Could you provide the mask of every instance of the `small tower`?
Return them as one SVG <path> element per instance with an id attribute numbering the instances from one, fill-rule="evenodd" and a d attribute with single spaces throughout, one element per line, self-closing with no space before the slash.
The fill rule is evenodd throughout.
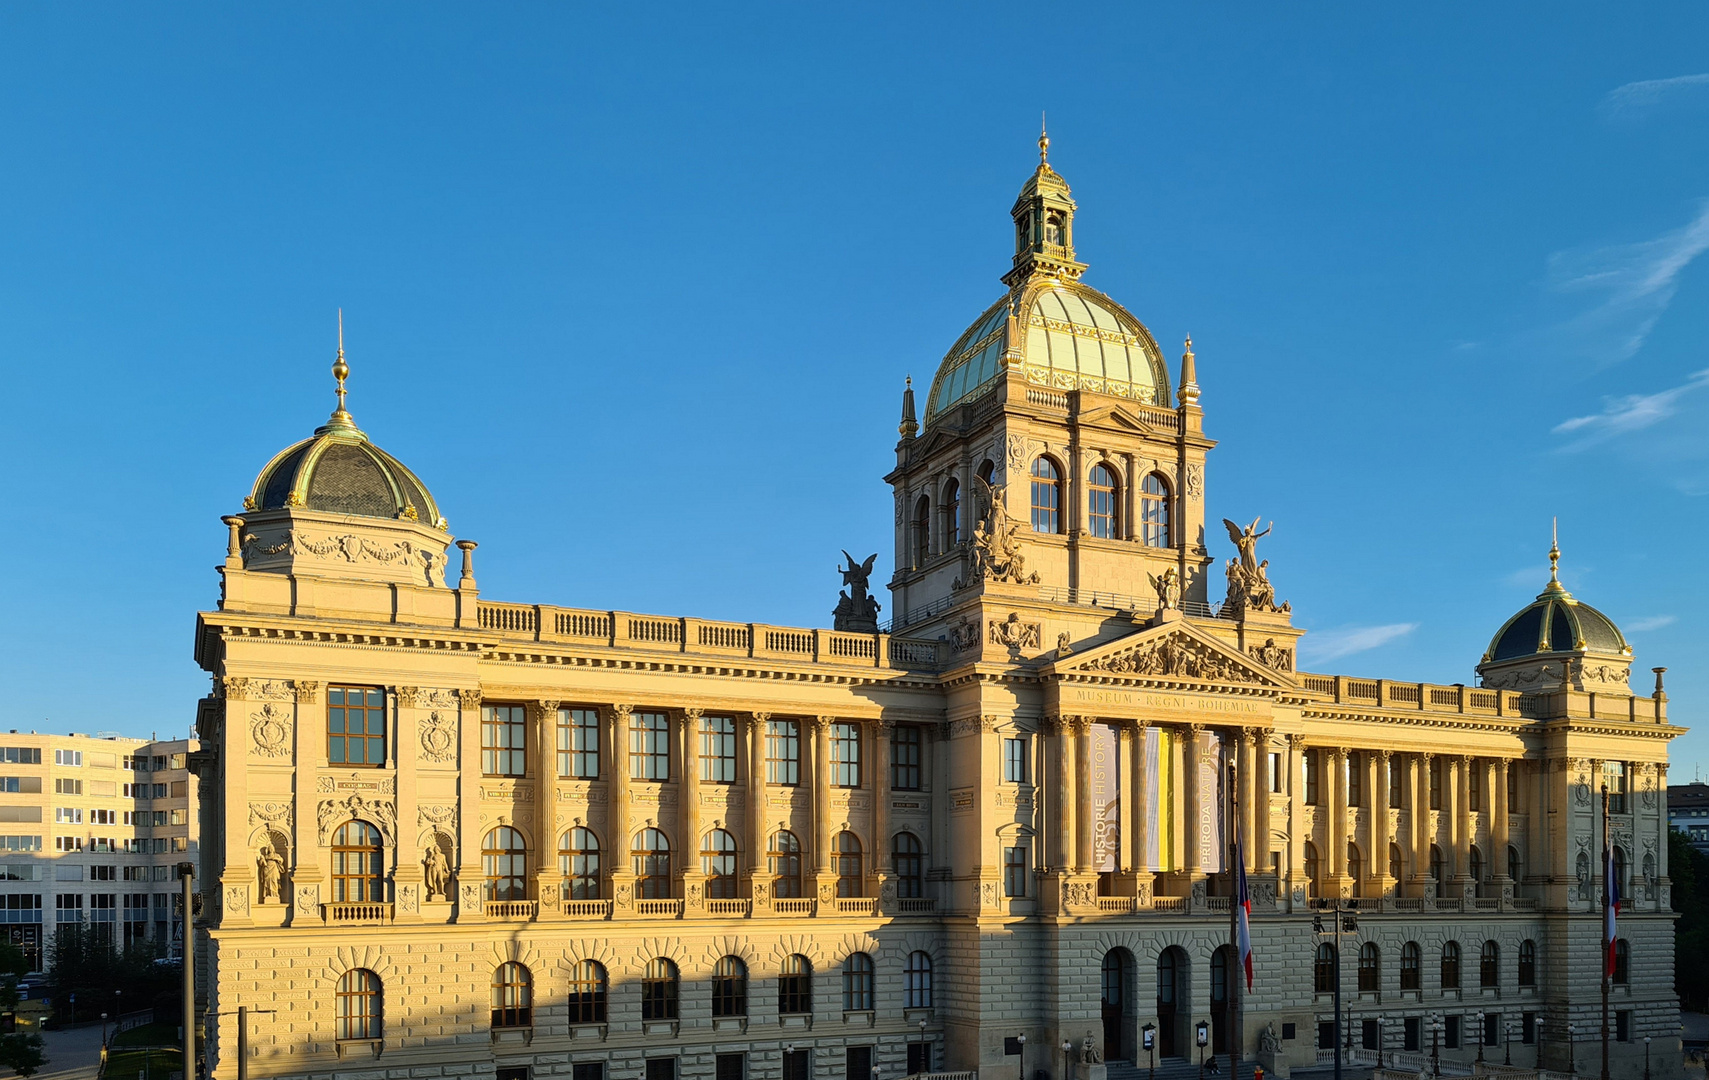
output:
<path id="1" fill-rule="evenodd" d="M 1011 211 L 1015 226 L 1016 248 L 1012 268 L 1001 280 L 1012 288 L 1035 275 L 1076 282 L 1088 266 L 1075 260 L 1073 241 L 1073 219 L 1076 208 L 1067 183 L 1048 163 L 1049 137 L 1043 130 L 1038 141 L 1040 161 L 1034 173 L 1024 186 Z"/>

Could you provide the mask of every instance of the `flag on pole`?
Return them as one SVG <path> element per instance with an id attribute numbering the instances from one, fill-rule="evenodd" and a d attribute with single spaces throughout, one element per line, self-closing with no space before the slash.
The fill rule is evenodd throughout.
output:
<path id="1" fill-rule="evenodd" d="M 1613 849 L 1607 840 L 1605 827 L 1604 862 L 1605 902 L 1604 922 L 1605 976 L 1612 978 L 1615 973 L 1615 960 L 1616 922 L 1620 899 L 1619 885 L 1613 855 Z"/>
<path id="2" fill-rule="evenodd" d="M 1235 897 L 1236 943 L 1239 960 L 1244 971 L 1247 992 L 1252 990 L 1253 966 L 1250 927 L 1250 899 L 1244 862 L 1243 843 L 1237 820 L 1235 828 Z"/>

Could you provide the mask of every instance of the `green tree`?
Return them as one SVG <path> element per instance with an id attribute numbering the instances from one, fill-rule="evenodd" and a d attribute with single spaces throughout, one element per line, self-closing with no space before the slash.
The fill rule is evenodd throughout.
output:
<path id="1" fill-rule="evenodd" d="M 1669 829 L 1668 870 L 1672 888 L 1672 906 L 1679 916 L 1675 926 L 1675 970 L 1676 992 L 1684 1008 L 1701 1011 L 1709 1004 L 1709 858 L 1692 846 L 1686 834 L 1678 829 Z"/>
<path id="2" fill-rule="evenodd" d="M 16 1033 L 0 1036 L 0 1066 L 10 1067 L 20 1076 L 32 1076 L 46 1061 L 42 1039 L 38 1033 Z M 29 970 L 29 965 L 21 949 L 9 943 L 0 943 L 0 1012 L 13 1013 L 19 1001 L 18 982 Z"/>

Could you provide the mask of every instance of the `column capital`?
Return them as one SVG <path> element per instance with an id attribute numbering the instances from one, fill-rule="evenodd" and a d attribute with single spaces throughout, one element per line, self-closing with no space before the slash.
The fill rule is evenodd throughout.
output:
<path id="1" fill-rule="evenodd" d="M 773 715 L 769 712 L 753 712 L 749 714 L 752 721 L 758 724 L 765 724 Z"/>
<path id="2" fill-rule="evenodd" d="M 878 733 L 883 736 L 888 736 L 893 732 L 896 726 L 896 721 L 886 718 L 881 718 L 873 723 Z"/>
<path id="3" fill-rule="evenodd" d="M 1205 732 L 1207 725 L 1200 723 L 1190 723 L 1184 726 L 1191 737 L 1196 738 Z"/>
<path id="4" fill-rule="evenodd" d="M 627 718 L 633 713 L 635 706 L 631 704 L 615 704 L 612 706 L 614 715 L 620 718 Z"/>
<path id="5" fill-rule="evenodd" d="M 1306 735 L 1298 733 L 1292 733 L 1287 736 L 1290 747 L 1297 752 L 1306 748 Z"/>
<path id="6" fill-rule="evenodd" d="M 1374 751 L 1379 763 L 1386 766 L 1390 763 L 1394 753 L 1391 749 L 1385 748 Z"/>
<path id="7" fill-rule="evenodd" d="M 837 718 L 833 716 L 815 715 L 806 718 L 806 726 L 808 730 L 817 735 L 825 732 L 831 723 L 835 722 Z"/>
<path id="8" fill-rule="evenodd" d="M 560 703 L 556 700 L 544 699 L 528 703 L 527 708 L 531 718 L 537 721 L 555 715 Z"/>
<path id="9" fill-rule="evenodd" d="M 478 689 L 461 689 L 457 691 L 462 708 L 473 710 L 480 707 L 482 700 L 482 691 Z"/>
<path id="10" fill-rule="evenodd" d="M 1258 727 L 1249 729 L 1260 745 L 1267 745 L 1271 739 L 1273 739 L 1276 733 L 1274 728 L 1266 727 Z"/>
<path id="11" fill-rule="evenodd" d="M 702 707 L 687 707 L 682 710 L 685 719 L 689 721 L 697 720 L 704 715 L 705 711 Z"/>
<path id="12" fill-rule="evenodd" d="M 1046 714 L 1040 720 L 1040 734 L 1051 737 L 1058 735 L 1063 729 L 1063 717 L 1056 714 Z"/>

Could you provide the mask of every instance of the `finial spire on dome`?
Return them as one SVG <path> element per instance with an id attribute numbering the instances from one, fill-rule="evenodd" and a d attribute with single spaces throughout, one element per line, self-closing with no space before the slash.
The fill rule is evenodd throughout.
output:
<path id="1" fill-rule="evenodd" d="M 1041 110 L 1041 132 L 1038 142 L 1041 166 L 1048 167 L 1048 151 L 1050 142 L 1045 121 L 1046 114 Z"/>
<path id="2" fill-rule="evenodd" d="M 342 327 L 342 308 L 338 312 L 338 345 L 335 360 L 331 370 L 336 382 L 337 407 L 322 430 L 331 430 L 342 431 L 358 435 L 362 435 L 345 405 L 346 394 L 345 381 L 349 374 L 349 368 L 345 360 Z"/>
<path id="3" fill-rule="evenodd" d="M 1181 380 L 1177 395 L 1178 403 L 1183 407 L 1197 405 L 1200 395 L 1200 388 L 1196 379 L 1196 363 L 1190 335 L 1186 335 L 1181 366 Z"/>
<path id="4" fill-rule="evenodd" d="M 898 430 L 903 439 L 913 439 L 919 431 L 916 419 L 915 401 L 911 383 L 911 375 L 906 378 L 902 407 L 902 415 Z"/>
<path id="5" fill-rule="evenodd" d="M 1550 580 L 1544 591 L 1545 595 L 1551 594 L 1568 595 L 1558 576 L 1558 565 L 1560 558 L 1560 550 L 1558 544 L 1558 516 L 1552 520 L 1552 534 L 1551 547 L 1549 551 L 1550 571 Z"/>

